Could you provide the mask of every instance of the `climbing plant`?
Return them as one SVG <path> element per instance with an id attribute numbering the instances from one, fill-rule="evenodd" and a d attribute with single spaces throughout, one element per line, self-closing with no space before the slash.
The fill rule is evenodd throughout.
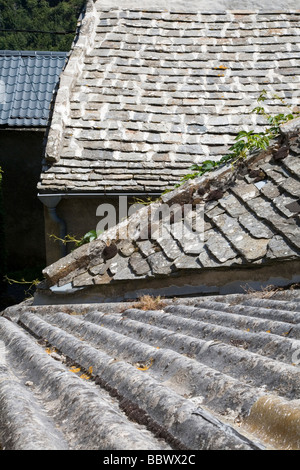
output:
<path id="1" fill-rule="evenodd" d="M 53 234 L 49 235 L 49 237 L 54 239 L 55 241 L 59 241 L 63 243 L 63 244 L 72 243 L 74 244 L 75 248 L 77 248 L 96 239 L 99 234 L 100 233 L 97 234 L 96 230 L 91 230 L 78 239 L 75 236 L 68 234 L 62 239 Z"/>
<path id="2" fill-rule="evenodd" d="M 26 281 L 23 275 L 18 279 L 13 279 L 8 276 L 9 275 L 4 275 L 4 280 L 7 284 L 12 285 L 16 285 L 23 286 L 24 288 L 24 295 L 25 299 L 32 297 L 32 296 L 37 285 L 41 282 L 41 278 L 35 278 L 34 280 Z"/>
<path id="3" fill-rule="evenodd" d="M 269 97 L 267 91 L 263 90 L 257 100 L 258 105 L 250 112 L 263 116 L 266 120 L 266 126 L 264 131 L 258 132 L 241 130 L 234 139 L 234 143 L 229 148 L 229 153 L 225 155 L 216 161 L 210 160 L 206 160 L 200 164 L 194 164 L 190 169 L 192 172 L 182 177 L 180 181 L 175 187 L 181 186 L 185 181 L 199 177 L 206 173 L 218 168 L 225 164 L 231 163 L 234 167 L 239 162 L 247 157 L 251 152 L 268 148 L 272 139 L 276 138 L 280 132 L 280 125 L 295 118 L 299 114 L 298 112 L 294 113 L 291 112 L 291 106 L 286 104 L 282 97 L 275 95 Z M 268 113 L 263 105 L 263 102 L 270 98 L 274 100 L 279 100 L 281 104 L 286 106 L 288 112 L 275 115 Z"/>

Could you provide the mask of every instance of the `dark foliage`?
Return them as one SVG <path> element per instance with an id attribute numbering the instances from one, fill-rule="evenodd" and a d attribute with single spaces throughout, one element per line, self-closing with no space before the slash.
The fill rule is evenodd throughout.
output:
<path id="1" fill-rule="evenodd" d="M 69 51 L 74 38 L 78 18 L 82 9 L 85 4 L 85 0 L 0 0 L 0 50 L 29 50 L 52 51 Z M 62 33 L 67 32 L 67 34 L 54 34 L 54 32 L 58 32 Z M 45 32 L 31 32 L 29 31 L 47 31 Z"/>

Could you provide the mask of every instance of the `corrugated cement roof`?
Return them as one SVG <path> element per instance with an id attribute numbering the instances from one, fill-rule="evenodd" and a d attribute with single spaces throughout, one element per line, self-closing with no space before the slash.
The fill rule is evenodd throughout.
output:
<path id="1" fill-rule="evenodd" d="M 28 303 L 6 309 L 0 317 L 0 443 L 4 449 L 135 450 L 158 451 L 264 449 L 300 450 L 300 414 L 299 397 L 300 317 L 299 290 L 281 292 L 269 292 L 241 295 L 172 300 L 153 307 L 137 303 L 41 306 L 35 307 Z"/>
<path id="2" fill-rule="evenodd" d="M 53 93 L 57 84 L 61 72 L 65 64 L 67 55 L 67 52 L 13 51 L 0 51 L 0 125 L 17 127 L 22 126 L 27 127 L 46 126 L 48 122 L 50 110 L 50 105 L 53 97 Z"/>

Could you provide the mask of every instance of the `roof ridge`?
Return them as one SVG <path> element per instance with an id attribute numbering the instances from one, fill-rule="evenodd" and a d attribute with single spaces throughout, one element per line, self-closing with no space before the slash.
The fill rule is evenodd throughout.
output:
<path id="1" fill-rule="evenodd" d="M 174 277 L 189 271 L 203 273 L 210 269 L 230 267 L 234 276 L 234 268 L 256 267 L 265 265 L 266 269 L 277 260 L 284 262 L 298 262 L 300 257 L 300 245 L 297 239 L 298 228 L 296 215 L 300 211 L 295 204 L 297 200 L 293 189 L 298 183 L 296 173 L 297 158 L 292 155 L 297 146 L 297 140 L 300 127 L 300 117 L 281 126 L 281 135 L 265 150 L 251 154 L 237 168 L 227 165 L 193 180 L 189 180 L 181 186 L 163 195 L 157 200 L 141 208 L 98 236 L 96 240 L 75 250 L 65 257 L 45 269 L 46 289 L 53 290 L 54 296 L 69 289 L 100 288 L 113 289 L 116 281 L 151 282 L 167 276 L 173 284 Z M 182 224 L 186 225 L 186 208 L 203 222 L 189 233 L 182 233 Z M 155 218 L 164 209 L 162 220 Z M 295 275 L 292 266 L 289 275 Z M 292 189 L 289 193 L 288 181 Z"/>
<path id="2" fill-rule="evenodd" d="M 205 0 L 173 0 L 172 2 L 169 0 L 152 0 L 151 4 L 151 8 L 169 9 L 167 10 L 173 9 L 183 13 L 191 11 L 200 11 L 208 8 L 213 11 L 218 10 L 236 9 L 237 10 L 245 9 L 245 2 L 242 0 L 221 0 L 209 2 L 209 7 Z M 100 10 L 111 8 L 111 7 L 127 9 L 135 9 L 139 8 L 140 3 L 136 0 L 94 0 L 96 4 L 97 9 Z M 247 4 L 246 9 L 256 9 L 260 10 L 262 9 L 281 10 L 284 4 L 279 0 L 273 0 L 272 3 L 268 0 L 250 0 Z M 298 9 L 298 4 L 296 0 L 287 0 L 284 5 L 284 9 Z"/>
<path id="3" fill-rule="evenodd" d="M 243 9 L 232 9 L 228 8 L 221 10 L 201 10 L 185 11 L 179 10 L 167 9 L 163 7 L 129 7 L 113 6 L 109 7 L 101 8 L 100 12 L 118 11 L 143 12 L 154 12 L 171 13 L 187 15 L 196 15 L 200 14 L 209 15 L 222 15 L 227 13 L 252 14 L 262 14 L 260 15 L 269 14 L 271 15 L 280 13 L 289 14 L 300 14 L 300 9 L 278 9 L 274 10 L 270 9 L 255 9 L 251 10 Z"/>
<path id="4" fill-rule="evenodd" d="M 32 57 L 41 55 L 43 56 L 47 55 L 54 56 L 67 56 L 69 52 L 65 51 L 37 51 L 17 50 L 0 50 L 0 55 L 3 56 L 21 56 Z"/>

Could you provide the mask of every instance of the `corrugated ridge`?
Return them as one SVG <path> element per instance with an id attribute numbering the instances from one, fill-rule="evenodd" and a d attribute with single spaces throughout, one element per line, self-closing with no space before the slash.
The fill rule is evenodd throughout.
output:
<path id="1" fill-rule="evenodd" d="M 247 305 L 263 307 L 281 310 L 284 310 L 296 312 L 300 312 L 300 310 L 299 299 L 295 299 L 295 301 L 285 302 L 278 300 L 266 299 L 260 298 L 253 298 L 245 300 L 244 304 Z"/>
<path id="2" fill-rule="evenodd" d="M 268 308 L 244 305 L 247 295 L 242 302 L 230 296 L 226 298 L 212 298 L 167 302 L 163 309 L 149 311 L 118 305 L 90 305 L 47 307 L 20 308 L 12 318 L 17 324 L 4 317 L 0 318 L 0 332 L 7 360 L 1 362 L 0 399 L 9 413 L 1 411 L 0 441 L 5 448 L 30 448 L 30 425 L 38 420 L 33 447 L 60 446 L 77 449 L 221 449 L 292 448 L 299 448 L 300 438 L 298 431 L 299 409 L 299 369 L 292 364 L 293 353 L 298 354 L 300 341 L 281 333 L 286 326 L 296 327 L 296 313 L 277 307 L 286 305 L 284 301 Z M 267 322 L 277 327 L 277 334 L 264 332 Z M 47 424 L 51 433 L 43 437 Z M 12 401 L 15 397 L 19 404 L 17 410 Z M 24 408 L 24 421 L 18 419 Z M 280 423 L 288 423 L 289 430 L 284 428 Z M 10 434 L 12 439 L 2 439 Z"/>
<path id="3" fill-rule="evenodd" d="M 295 325 L 284 321 L 276 320 L 276 314 L 273 319 L 269 318 L 259 318 L 255 316 L 253 317 L 250 310 L 244 311 L 242 316 L 240 312 L 236 313 L 232 310 L 229 316 L 227 311 L 223 312 L 221 308 L 218 310 L 214 310 L 202 308 L 186 307 L 174 307 L 166 308 L 166 312 L 200 321 L 202 321 L 214 324 L 246 331 L 253 332 L 253 333 L 266 332 L 281 336 L 287 336 Z M 296 338 L 298 333 L 296 330 Z"/>
<path id="4" fill-rule="evenodd" d="M 260 448 L 230 426 L 221 422 L 207 411 L 203 410 L 164 385 L 159 383 L 149 375 L 142 372 L 128 363 L 118 360 L 87 344 L 59 328 L 51 326 L 43 320 L 29 313 L 21 319 L 28 328 L 40 337 L 45 338 L 62 352 L 75 360 L 80 360 L 80 364 L 87 370 L 92 368 L 94 376 L 100 378 L 100 384 L 107 383 L 112 388 L 116 389 L 119 395 L 131 400 L 140 408 L 148 413 L 152 419 L 158 423 L 189 449 L 249 449 Z"/>
<path id="5" fill-rule="evenodd" d="M 99 388 L 82 380 L 60 363 L 53 359 L 21 331 L 17 326 L 3 318 L 0 318 L 1 335 L 15 359 L 26 364 L 31 377 L 35 384 L 49 400 L 57 401 L 57 412 L 60 423 L 67 422 L 67 434 L 77 430 L 76 437 L 77 448 L 100 449 L 122 449 L 126 450 L 143 449 L 156 449 L 161 447 L 157 441 L 147 432 L 142 432 L 137 426 L 126 419 L 117 406 L 112 403 Z M 1 439 L 2 444 L 6 444 L 6 432 L 2 433 Z M 21 438 L 18 447 L 24 450 L 24 443 Z M 2 430 L 7 431 L 8 422 L 2 424 Z M 16 420 L 19 416 L 12 415 L 11 419 Z M 162 448 L 167 447 L 162 442 Z M 24 423 L 20 423 L 22 428 Z"/>
<path id="6" fill-rule="evenodd" d="M 187 355 L 207 365 L 225 373 L 237 379 L 247 378 L 247 383 L 260 388 L 262 380 L 269 388 L 290 398 L 294 397 L 299 387 L 299 374 L 293 366 L 244 349 L 249 333 L 229 328 L 178 318 L 160 311 L 151 311 L 147 312 L 135 309 L 126 310 L 125 318 L 117 319 L 113 316 L 91 313 L 87 315 L 88 320 L 100 323 L 114 330 L 159 347 L 166 347 Z M 213 341 L 210 347 L 206 347 L 208 341 Z"/>
<path id="7" fill-rule="evenodd" d="M 277 301 L 276 305 L 277 309 L 272 308 L 268 301 L 261 303 L 259 299 L 257 304 L 255 299 L 254 304 L 247 301 L 243 302 L 243 304 L 238 304 L 225 302 L 221 302 L 209 300 L 204 300 L 194 305 L 199 309 L 203 309 L 214 310 L 231 313 L 236 313 L 240 315 L 248 315 L 252 317 L 262 318 L 295 324 L 300 323 L 300 315 L 298 314 L 297 307 L 293 302 L 288 302 L 289 306 L 292 303 L 293 309 L 289 307 L 284 309 L 285 303 Z"/>
<path id="8" fill-rule="evenodd" d="M 172 388 L 179 391 L 189 392 L 193 395 L 202 396 L 210 407 L 216 411 L 222 411 L 225 402 L 227 408 L 234 410 L 236 414 L 246 414 L 252 404 L 260 394 L 257 390 L 209 367 L 170 349 L 153 346 L 107 328 L 103 324 L 99 325 L 79 318 L 62 313 L 57 313 L 53 318 L 46 317 L 48 322 L 69 332 L 97 348 L 103 350 L 112 357 L 117 357 L 132 364 L 136 367 L 140 364 L 146 364 L 150 361 L 154 361 L 148 373 L 160 381 L 167 381 Z M 28 315 L 21 321 L 27 323 Z M 218 398 L 221 393 L 222 403 Z M 31 315 L 31 321 L 30 326 L 34 321 Z M 203 348 L 207 344 L 203 342 Z"/>
<path id="9" fill-rule="evenodd" d="M 69 448 L 65 440 L 63 434 L 59 432 L 52 421 L 47 415 L 46 411 L 42 408 L 28 388 L 20 383 L 19 379 L 15 376 L 12 370 L 1 362 L 0 367 L 0 442 L 6 449 L 23 450 L 38 450 L 42 449 L 55 450 L 65 450 Z"/>

